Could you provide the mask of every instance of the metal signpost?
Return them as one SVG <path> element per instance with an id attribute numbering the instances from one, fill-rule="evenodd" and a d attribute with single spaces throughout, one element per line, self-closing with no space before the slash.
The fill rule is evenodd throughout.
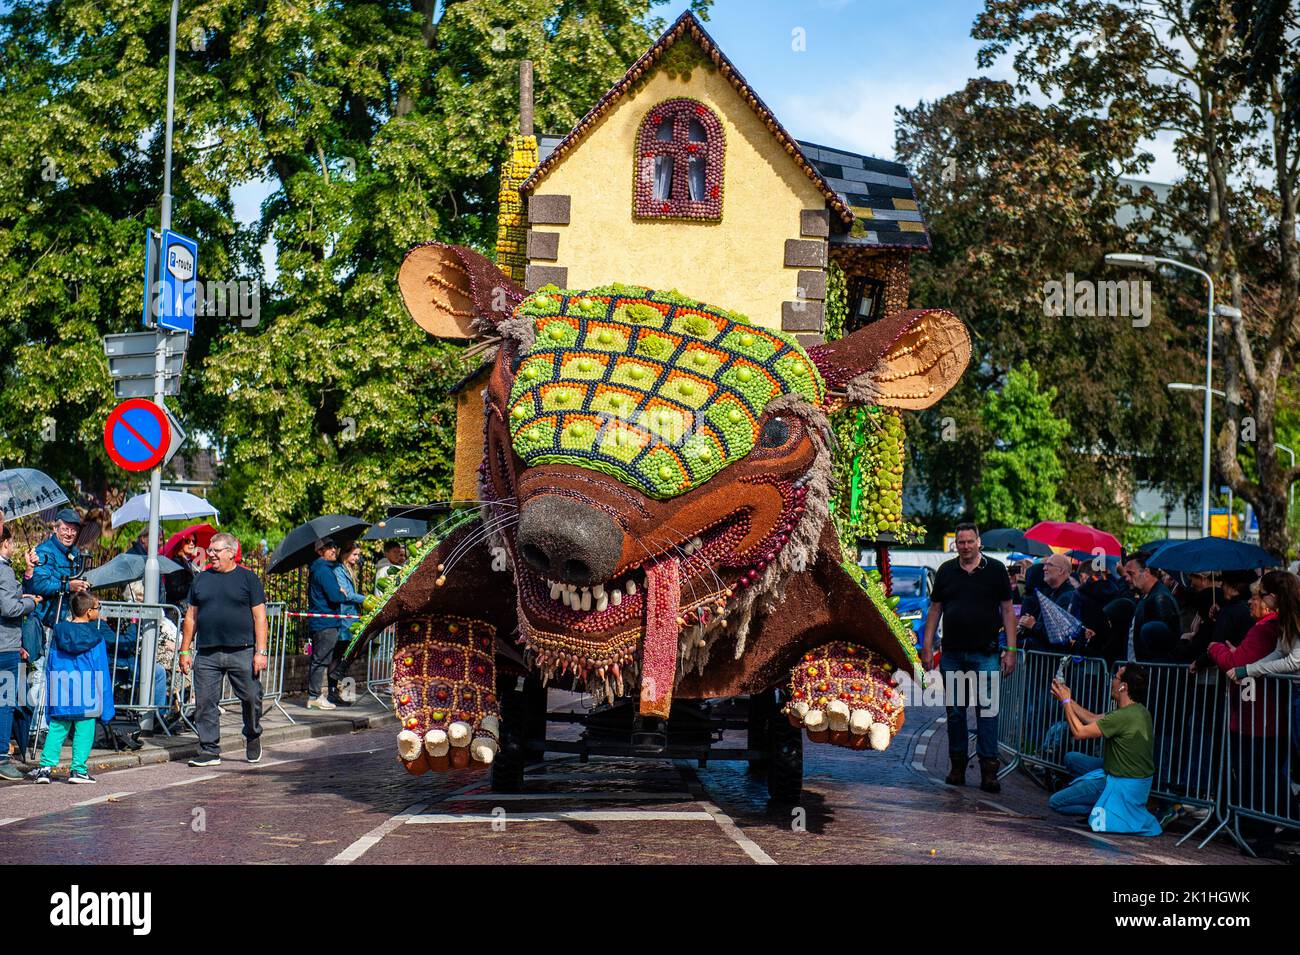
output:
<path id="1" fill-rule="evenodd" d="M 184 432 L 163 402 L 164 396 L 178 394 L 188 335 L 194 331 L 198 250 L 196 241 L 171 231 L 172 217 L 171 174 L 174 120 L 178 0 L 171 3 L 162 198 L 159 233 L 147 233 L 143 323 L 149 332 L 108 336 L 103 340 L 116 395 L 126 399 L 141 399 L 137 405 L 129 400 L 116 410 L 105 435 L 106 446 L 120 454 L 119 464 L 135 469 L 137 464 L 151 467 L 149 501 L 148 546 L 144 577 L 144 603 L 158 604 L 160 576 L 158 559 L 160 527 L 161 469 L 184 441 Z M 157 621 L 142 621 L 140 629 L 141 660 L 155 660 L 158 634 Z M 140 700 L 152 699 L 154 666 L 141 665 L 137 677 Z M 153 728 L 153 715 L 147 712 L 140 720 L 142 728 Z M 147 428 L 148 434 L 140 434 L 137 423 Z"/>

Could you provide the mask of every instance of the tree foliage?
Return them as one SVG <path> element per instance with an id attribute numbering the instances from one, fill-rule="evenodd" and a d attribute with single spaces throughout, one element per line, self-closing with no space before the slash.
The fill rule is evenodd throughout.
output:
<path id="1" fill-rule="evenodd" d="M 1025 362 L 1008 372 L 1002 388 L 988 392 L 980 411 L 986 433 L 992 436 L 992 444 L 983 453 L 979 482 L 974 491 L 976 521 L 982 525 L 1025 528 L 1041 520 L 1057 520 L 1065 518 L 1065 509 L 1057 495 L 1066 471 L 1058 454 L 1071 430 L 1070 423 L 1054 413 L 1052 406 L 1057 397 L 1056 388 L 1040 386 L 1040 375 Z"/>
<path id="2" fill-rule="evenodd" d="M 1148 157 L 1141 152 L 1136 133 L 1122 121 L 1031 102 L 1008 83 L 975 78 L 956 93 L 899 112 L 896 148 L 911 170 L 925 207 L 934 249 L 913 259 L 913 302 L 953 308 L 972 328 L 974 349 L 971 365 L 957 388 L 929 412 L 908 418 L 913 467 L 928 491 L 930 509 L 975 513 L 974 489 L 981 485 L 982 452 L 1000 435 L 989 432 L 980 412 L 983 396 L 1023 362 L 1057 390 L 1056 409 L 1070 425 L 1069 440 L 1058 449 L 1064 471 L 1057 498 L 1069 516 L 1106 526 L 1121 526 L 1126 518 L 1115 490 L 1146 481 L 1179 498 L 1196 484 L 1198 424 L 1166 390 L 1166 383 L 1187 376 L 1196 363 L 1196 334 L 1157 307 L 1148 326 L 1124 316 L 1054 316 L 1045 307 L 1046 282 L 1098 282 L 1130 278 L 1104 268 L 1104 253 L 1125 247 L 1129 238 L 1115 220 L 1130 195 L 1120 177 L 1140 171 Z"/>
<path id="3" fill-rule="evenodd" d="M 260 249 L 273 242 L 275 278 L 262 286 L 259 314 L 203 319 L 190 349 L 180 405 L 191 429 L 210 432 L 224 454 L 223 505 L 270 528 L 326 511 L 374 512 L 379 503 L 444 498 L 449 487 L 453 415 L 447 391 L 467 370 L 455 346 L 431 341 L 407 319 L 396 293 L 395 271 L 406 248 L 430 238 L 492 248 L 499 163 L 518 121 L 517 62 L 533 59 L 538 129 L 569 130 L 664 26 L 651 12 L 663 0 L 603 0 L 599 4 L 537 0 L 426 0 L 306 3 L 301 0 L 199 0 L 185 3 L 177 66 L 173 227 L 200 240 L 200 280 L 266 279 Z M 96 488 L 116 478 L 97 441 L 113 400 L 98 337 L 138 327 L 145 227 L 158 225 L 169 0 L 105 0 L 92 5 L 16 0 L 0 16 L 0 278 L 7 290 L 0 312 L 0 458 Z M 259 179 L 272 190 L 253 223 L 234 218 L 234 190 Z M 57 439 L 42 440 L 40 422 L 55 418 Z"/>

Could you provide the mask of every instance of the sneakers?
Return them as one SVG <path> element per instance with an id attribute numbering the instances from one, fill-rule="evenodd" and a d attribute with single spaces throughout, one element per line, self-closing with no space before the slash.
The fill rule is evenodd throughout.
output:
<path id="1" fill-rule="evenodd" d="M 98 781 L 87 772 L 71 772 L 67 780 L 68 784 L 94 784 Z"/>
<path id="2" fill-rule="evenodd" d="M 24 778 L 24 774 L 14 766 L 8 759 L 0 763 L 0 779 L 11 781 L 19 781 Z"/>
<path id="3" fill-rule="evenodd" d="M 27 774 L 27 778 L 37 784 L 50 784 L 52 781 L 51 767 L 39 767 L 32 770 Z"/>
<path id="4" fill-rule="evenodd" d="M 192 767 L 208 767 L 220 765 L 222 761 L 220 755 L 214 755 L 201 753 L 188 760 L 188 765 Z"/>
<path id="5" fill-rule="evenodd" d="M 308 709 L 332 710 L 337 708 L 335 704 L 330 701 L 323 692 L 320 696 L 311 698 L 308 700 L 306 705 Z"/>
<path id="6" fill-rule="evenodd" d="M 256 738 L 247 740 L 246 745 L 246 758 L 249 763 L 256 763 L 261 760 L 262 754 L 260 739 Z"/>

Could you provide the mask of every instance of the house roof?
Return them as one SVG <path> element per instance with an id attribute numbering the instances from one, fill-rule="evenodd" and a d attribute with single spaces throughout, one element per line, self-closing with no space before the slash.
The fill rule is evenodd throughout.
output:
<path id="1" fill-rule="evenodd" d="M 852 220 L 834 224 L 829 239 L 832 245 L 890 249 L 899 248 L 926 251 L 930 249 L 930 240 L 907 168 L 900 163 L 822 146 L 806 141 L 794 141 L 799 151 L 836 193 L 839 199 L 852 213 Z M 540 160 L 542 166 L 567 137 L 557 134 L 541 134 L 538 138 Z"/>
<path id="2" fill-rule="evenodd" d="M 557 163 L 586 136 L 604 114 L 682 37 L 692 37 L 763 122 L 795 162 L 822 192 L 834 214 L 830 242 L 835 245 L 929 250 L 930 244 L 907 169 L 901 164 L 793 139 L 688 9 L 675 21 L 654 44 L 566 135 L 539 135 L 539 164 L 519 188 L 526 196 Z"/>
<path id="3" fill-rule="evenodd" d="M 564 156 L 585 137 L 612 105 L 617 101 L 659 61 L 667 50 L 682 38 L 688 36 L 696 42 L 764 123 L 794 161 L 822 192 L 831 208 L 846 226 L 852 223 L 854 214 L 814 165 L 803 153 L 797 141 L 787 132 L 774 115 L 704 29 L 691 11 L 687 10 L 661 35 L 654 45 L 636 60 L 621 79 L 612 86 L 570 132 L 552 145 L 551 150 L 519 188 L 522 195 L 529 193 Z"/>

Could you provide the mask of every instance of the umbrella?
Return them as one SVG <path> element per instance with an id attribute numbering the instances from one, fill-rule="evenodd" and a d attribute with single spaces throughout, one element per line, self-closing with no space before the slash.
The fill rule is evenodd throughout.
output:
<path id="1" fill-rule="evenodd" d="M 382 520 L 370 528 L 366 533 L 361 536 L 360 540 L 385 540 L 416 539 L 424 537 L 428 532 L 428 522 L 401 517 L 393 517 Z"/>
<path id="2" fill-rule="evenodd" d="M 1275 568 L 1282 566 L 1282 562 L 1264 549 L 1248 543 L 1215 537 L 1206 537 L 1167 544 L 1148 559 L 1148 566 L 1172 572 L 1212 572 Z"/>
<path id="3" fill-rule="evenodd" d="M 1100 548 L 1104 554 L 1119 556 L 1122 551 L 1120 543 L 1113 535 L 1081 523 L 1061 521 L 1044 521 L 1036 524 L 1024 533 L 1027 538 L 1052 546 L 1089 551 Z"/>
<path id="4" fill-rule="evenodd" d="M 83 576 L 93 589 L 123 585 L 143 578 L 145 570 L 146 557 L 136 554 L 122 553 L 101 565 L 86 572 Z M 159 557 L 159 573 L 164 574 L 181 569 L 181 565 L 165 557 Z"/>
<path id="5" fill-rule="evenodd" d="M 994 551 L 1004 550 L 1017 552 L 1033 556 L 1049 556 L 1052 552 L 1050 547 L 1038 541 L 1027 538 L 1024 531 L 1012 528 L 999 528 L 980 534 L 982 548 Z"/>
<path id="6" fill-rule="evenodd" d="M 12 520 L 32 514 L 52 511 L 60 504 L 66 503 L 70 500 L 53 479 L 41 471 L 28 468 L 17 468 L 0 471 L 0 512 L 5 520 Z"/>
<path id="7" fill-rule="evenodd" d="M 1043 591 L 1037 590 L 1040 606 L 1040 616 L 1050 643 L 1056 645 L 1064 645 L 1077 638 L 1085 629 L 1081 621 L 1054 603 Z"/>
<path id="8" fill-rule="evenodd" d="M 180 520 L 207 517 L 219 518 L 218 511 L 207 500 L 186 492 L 162 490 L 160 502 L 160 520 Z M 112 527 L 117 528 L 136 521 L 147 521 L 149 517 L 149 493 L 143 493 L 132 498 L 125 502 L 122 507 L 112 513 Z"/>
<path id="9" fill-rule="evenodd" d="M 1144 554 L 1149 557 L 1153 555 L 1163 547 L 1169 544 L 1181 542 L 1176 539 L 1162 539 L 1145 543 L 1133 549 L 1132 553 L 1137 554 Z"/>
<path id="10" fill-rule="evenodd" d="M 205 550 L 213 537 L 217 532 L 216 528 L 206 522 L 201 524 L 191 525 L 171 535 L 160 549 L 160 553 L 171 556 L 176 547 L 184 540 L 191 536 L 195 537 L 196 543 L 201 550 Z"/>
<path id="11" fill-rule="evenodd" d="M 281 573 L 310 563 L 316 556 L 315 547 L 316 541 L 322 538 L 329 537 L 342 544 L 356 539 L 371 524 L 358 518 L 344 515 L 325 515 L 302 524 L 287 535 L 272 554 L 267 569 L 267 573 Z"/>
<path id="12" fill-rule="evenodd" d="M 1073 559 L 1082 562 L 1092 562 L 1099 556 L 1090 551 L 1074 550 L 1069 550 L 1066 555 Z M 1107 570 L 1113 570 L 1119 563 L 1120 558 L 1115 555 L 1104 555 L 1104 565 Z"/>

